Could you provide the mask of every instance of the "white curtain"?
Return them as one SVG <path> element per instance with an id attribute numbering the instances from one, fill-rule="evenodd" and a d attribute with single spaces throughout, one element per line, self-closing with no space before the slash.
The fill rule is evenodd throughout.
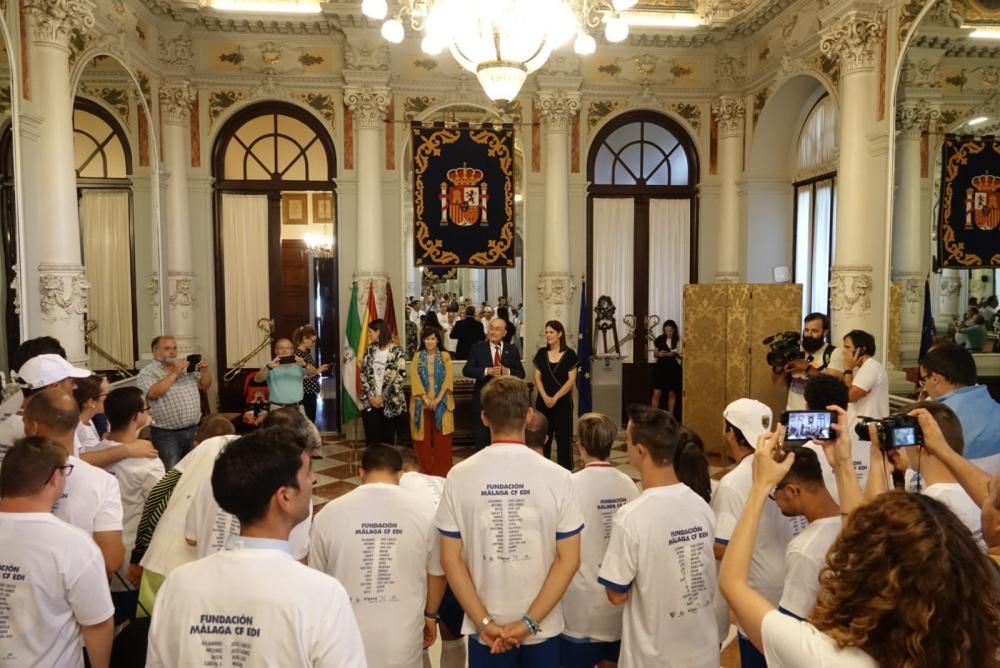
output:
<path id="1" fill-rule="evenodd" d="M 662 323 L 674 319 L 683 335 L 683 286 L 690 282 L 690 200 L 651 199 L 649 213 L 649 313 L 660 316 L 660 324 L 653 334 L 658 336 L 662 331 Z"/>
<path id="2" fill-rule="evenodd" d="M 231 366 L 260 344 L 263 334 L 257 326 L 258 319 L 270 317 L 268 251 L 268 212 L 267 195 L 241 195 L 223 194 L 222 199 L 222 241 L 223 251 L 227 366 Z M 246 364 L 251 367 L 262 366 L 271 359 L 271 349 L 263 349 Z"/>
<path id="3" fill-rule="evenodd" d="M 811 310 L 812 240 L 812 186 L 799 186 L 797 190 L 795 249 L 795 271 L 794 282 L 802 285 L 802 304 L 803 316 Z"/>
<path id="4" fill-rule="evenodd" d="M 84 190 L 80 206 L 80 217 L 86 273 L 91 287 L 89 294 L 87 318 L 96 321 L 98 326 L 92 336 L 93 342 L 121 363 L 129 367 L 134 365 L 132 302 L 132 270 L 129 191 L 104 191 Z M 89 364 L 91 369 L 108 369 L 115 366 L 91 348 L 89 355 Z"/>
<path id="5" fill-rule="evenodd" d="M 829 288 L 832 246 L 830 242 L 832 229 L 833 213 L 833 186 L 831 181 L 824 181 L 816 184 L 813 235 L 813 268 L 811 280 L 811 301 L 810 310 L 819 312 L 828 313 L 828 292 Z"/>
<path id="6" fill-rule="evenodd" d="M 630 198 L 594 198 L 593 203 L 593 303 L 591 307 L 595 306 L 600 296 L 609 295 L 616 307 L 617 332 L 621 340 L 629 330 L 622 321 L 625 315 L 633 313 L 634 235 L 634 201 Z M 603 337 L 597 336 L 594 354 L 603 354 Z M 630 359 L 632 353 L 631 343 L 622 346 L 621 353 Z M 614 344 L 609 335 L 609 346 Z"/>

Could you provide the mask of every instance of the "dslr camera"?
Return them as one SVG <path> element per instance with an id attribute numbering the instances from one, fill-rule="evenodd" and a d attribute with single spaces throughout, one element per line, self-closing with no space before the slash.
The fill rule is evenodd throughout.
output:
<path id="1" fill-rule="evenodd" d="M 786 365 L 795 360 L 806 359 L 806 354 L 802 349 L 800 344 L 801 336 L 799 332 L 793 331 L 786 331 L 777 333 L 764 339 L 761 344 L 769 346 L 769 351 L 766 356 L 767 363 L 775 373 L 783 373 Z"/>
<path id="2" fill-rule="evenodd" d="M 882 419 L 860 416 L 855 426 L 855 433 L 861 441 L 871 441 L 868 426 L 875 424 L 881 450 L 884 452 L 892 449 L 913 446 L 923 445 L 923 436 L 917 418 L 904 414 L 895 414 Z"/>

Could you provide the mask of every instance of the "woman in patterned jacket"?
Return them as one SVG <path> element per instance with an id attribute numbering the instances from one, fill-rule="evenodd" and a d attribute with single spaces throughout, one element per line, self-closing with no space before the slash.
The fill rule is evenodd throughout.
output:
<path id="1" fill-rule="evenodd" d="M 362 415 L 367 445 L 379 443 L 393 444 L 397 433 L 402 434 L 408 427 L 404 387 L 407 371 L 407 360 L 402 347 L 392 341 L 389 328 L 383 319 L 377 319 L 369 322 L 367 334 L 369 343 L 361 365 L 362 394 L 361 399 Z"/>

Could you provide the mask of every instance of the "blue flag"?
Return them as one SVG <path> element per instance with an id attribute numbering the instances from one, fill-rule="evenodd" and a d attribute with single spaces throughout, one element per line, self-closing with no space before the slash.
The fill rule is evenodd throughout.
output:
<path id="1" fill-rule="evenodd" d="M 582 415 L 592 411 L 591 370 L 591 324 L 590 311 L 588 307 L 586 282 L 584 278 L 581 289 L 581 305 L 579 327 L 579 342 L 577 351 L 580 363 L 576 381 L 578 393 L 578 414 Z"/>
<path id="2" fill-rule="evenodd" d="M 931 300 L 929 280 L 925 278 L 925 289 L 923 319 L 921 339 L 918 358 L 922 359 L 932 346 L 935 340 L 935 327 L 931 307 Z"/>

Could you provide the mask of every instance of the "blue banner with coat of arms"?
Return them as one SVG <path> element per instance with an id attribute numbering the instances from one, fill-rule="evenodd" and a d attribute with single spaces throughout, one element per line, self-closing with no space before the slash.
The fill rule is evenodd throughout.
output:
<path id="1" fill-rule="evenodd" d="M 414 231 L 415 265 L 428 267 L 514 268 L 514 130 L 512 124 L 473 126 L 466 124 L 447 125 L 439 123 L 426 126 L 416 122 L 411 125 L 414 169 Z"/>
<path id="2" fill-rule="evenodd" d="M 943 144 L 940 218 L 938 231 L 939 263 L 941 267 L 973 269 L 1000 266 L 1000 140 L 992 137 L 978 137 L 946 135 Z"/>

